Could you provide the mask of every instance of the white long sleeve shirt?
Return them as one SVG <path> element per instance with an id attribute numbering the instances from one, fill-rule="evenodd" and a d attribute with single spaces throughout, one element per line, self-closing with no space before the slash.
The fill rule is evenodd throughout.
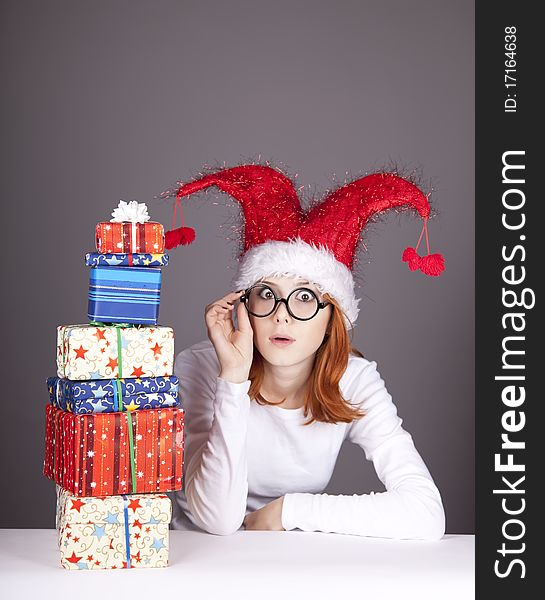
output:
<path id="1" fill-rule="evenodd" d="M 287 530 L 320 531 L 399 539 L 440 539 L 445 532 L 445 518 L 440 494 L 409 433 L 402 428 L 402 422 L 374 362 L 352 355 L 339 385 L 343 398 L 366 411 L 365 416 L 350 423 L 331 424 L 318 422 L 305 426 L 304 408 L 286 409 L 276 406 L 260 405 L 248 397 L 250 382 L 233 383 L 219 377 L 220 365 L 212 342 L 205 340 L 185 349 L 176 358 L 174 370 L 180 381 L 180 394 L 185 411 L 184 489 L 173 494 L 173 529 L 198 529 L 221 535 L 233 533 L 241 527 L 245 516 L 283 495 L 282 526 Z M 322 493 L 330 480 L 343 440 L 359 444 L 387 491 L 360 495 L 330 495 Z"/>

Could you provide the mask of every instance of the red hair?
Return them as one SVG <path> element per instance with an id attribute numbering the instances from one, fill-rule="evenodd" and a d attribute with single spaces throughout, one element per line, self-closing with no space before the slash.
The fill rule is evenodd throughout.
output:
<path id="1" fill-rule="evenodd" d="M 331 303 L 333 309 L 323 342 L 316 352 L 314 365 L 310 376 L 308 380 L 304 403 L 304 416 L 310 418 L 304 425 L 309 425 L 315 421 L 328 423 L 349 422 L 364 416 L 364 411 L 353 406 L 343 398 L 339 388 L 339 382 L 347 368 L 350 353 L 363 358 L 363 354 L 353 346 L 343 319 L 343 313 L 338 303 L 329 294 L 324 294 L 323 299 Z M 270 402 L 261 397 L 260 390 L 264 378 L 263 358 L 254 345 L 253 359 L 249 375 L 251 383 L 248 395 L 259 404 L 275 405 L 277 402 Z"/>

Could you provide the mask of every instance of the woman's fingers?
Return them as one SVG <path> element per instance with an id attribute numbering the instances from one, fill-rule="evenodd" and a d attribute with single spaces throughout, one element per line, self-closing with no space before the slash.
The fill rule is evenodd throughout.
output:
<path id="1" fill-rule="evenodd" d="M 242 291 L 238 292 L 232 292 L 226 295 L 214 302 L 208 305 L 205 310 L 205 321 L 209 330 L 219 328 L 213 335 L 215 336 L 220 335 L 227 337 L 231 336 L 235 329 L 233 318 L 233 312 L 235 308 L 236 299 L 244 292 Z M 244 330 L 247 330 L 248 325 L 245 323 L 243 326 Z"/>
<path id="2" fill-rule="evenodd" d="M 209 329 L 215 326 L 219 326 L 223 330 L 226 335 L 234 330 L 234 324 L 231 315 L 232 311 L 226 308 L 217 307 L 213 307 L 207 314 L 205 320 L 207 325 Z"/>
<path id="3" fill-rule="evenodd" d="M 216 301 L 216 303 L 224 302 L 233 303 L 243 294 L 244 290 L 240 290 L 242 291 L 235 292 L 231 292 L 227 294 L 221 298 Z"/>
<path id="4" fill-rule="evenodd" d="M 224 314 L 229 312 L 235 307 L 233 306 L 227 306 L 215 305 L 213 308 L 214 311 L 218 313 L 222 313 Z"/>
<path id="5" fill-rule="evenodd" d="M 223 307 L 234 306 L 235 301 L 242 295 L 243 291 L 239 292 L 232 292 L 220 298 L 206 306 L 205 313 L 209 310 L 214 306 L 221 306 Z"/>
<path id="6" fill-rule="evenodd" d="M 205 310 L 205 318 L 208 331 L 208 336 L 214 346 L 223 371 L 235 369 L 239 371 L 246 368 L 250 369 L 253 345 L 253 334 L 246 309 L 241 301 L 236 307 L 236 301 L 241 297 L 243 290 L 236 292 L 231 292 L 207 306 Z M 238 328 L 235 330 L 233 310 L 237 308 Z"/>
<path id="7" fill-rule="evenodd" d="M 226 304 L 224 305 L 217 303 L 216 304 L 212 304 L 207 306 L 205 313 L 205 316 L 226 313 L 230 312 L 230 305 Z"/>
<path id="8" fill-rule="evenodd" d="M 239 330 L 243 333 L 248 333 L 253 332 L 250 321 L 248 312 L 242 302 L 240 302 L 237 308 L 237 314 L 238 324 Z"/>

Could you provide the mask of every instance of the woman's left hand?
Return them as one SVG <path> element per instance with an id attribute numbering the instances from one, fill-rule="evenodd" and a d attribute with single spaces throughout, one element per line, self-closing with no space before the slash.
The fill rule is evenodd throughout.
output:
<path id="1" fill-rule="evenodd" d="M 259 509 L 247 515 L 244 520 L 244 525 L 246 530 L 259 530 L 284 531 L 281 519 L 284 496 L 282 496 Z"/>

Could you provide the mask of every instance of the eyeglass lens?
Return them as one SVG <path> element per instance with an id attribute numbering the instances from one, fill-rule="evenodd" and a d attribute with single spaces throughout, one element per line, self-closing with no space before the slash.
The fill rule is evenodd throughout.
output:
<path id="1" fill-rule="evenodd" d="M 289 295 L 288 305 L 290 310 L 295 317 L 302 319 L 307 319 L 313 317 L 318 309 L 318 300 L 311 290 L 304 288 L 298 288 Z M 275 303 L 275 294 L 267 285 L 253 287 L 248 295 L 248 311 L 257 316 L 266 316 L 273 311 Z"/>

